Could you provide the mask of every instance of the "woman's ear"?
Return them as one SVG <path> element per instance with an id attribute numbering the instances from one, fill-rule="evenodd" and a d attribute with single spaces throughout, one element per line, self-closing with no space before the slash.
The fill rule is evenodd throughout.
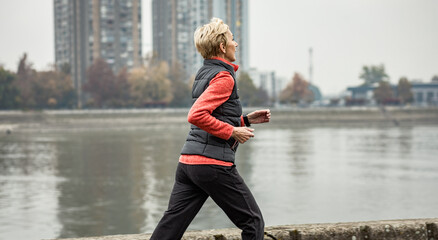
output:
<path id="1" fill-rule="evenodd" d="M 223 43 L 220 43 L 220 50 L 225 54 L 226 53 L 226 49 Z"/>

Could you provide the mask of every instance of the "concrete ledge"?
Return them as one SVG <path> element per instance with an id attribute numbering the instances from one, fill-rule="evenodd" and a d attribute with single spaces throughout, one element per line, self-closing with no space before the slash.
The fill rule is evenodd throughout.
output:
<path id="1" fill-rule="evenodd" d="M 30 124 L 54 125 L 59 126 L 72 126 L 91 125 L 96 124 L 108 126 L 116 125 L 120 127 L 120 123 L 125 123 L 141 125 L 155 123 L 187 123 L 187 114 L 190 109 L 120 109 L 114 110 L 108 109 L 106 110 L 55 110 L 33 111 L 26 112 L 18 111 L 0 111 L 0 124 L 13 124 L 24 127 Z M 321 124 L 334 125 L 355 124 L 371 123 L 376 124 L 405 124 L 430 123 L 434 124 L 438 123 L 438 107 L 419 108 L 415 107 L 386 107 L 384 110 L 376 107 L 362 108 L 348 107 L 350 108 L 303 108 L 271 109 L 272 115 L 272 119 L 271 124 L 291 124 L 298 125 Z M 243 109 L 247 113 L 254 109 Z"/>
<path id="2" fill-rule="evenodd" d="M 266 240 L 271 240 L 275 238 L 280 240 L 438 240 L 438 218 L 430 219 L 389 220 L 383 221 L 375 221 L 363 222 L 316 224 L 288 225 L 267 227 L 265 231 L 274 237 L 274 238 L 266 236 Z M 188 232 L 184 235 L 183 240 L 240 240 L 240 230 L 236 229 L 219 229 L 217 230 L 212 230 L 194 231 Z M 147 240 L 150 238 L 150 234 L 135 234 L 133 235 L 121 235 L 97 237 L 85 238 L 71 238 L 71 240 Z"/>

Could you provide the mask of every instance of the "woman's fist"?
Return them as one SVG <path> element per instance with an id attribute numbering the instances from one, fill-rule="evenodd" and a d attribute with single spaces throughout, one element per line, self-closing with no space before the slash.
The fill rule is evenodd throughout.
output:
<path id="1" fill-rule="evenodd" d="M 232 137 L 240 143 L 242 144 L 244 143 L 251 138 L 254 137 L 253 130 L 254 132 L 254 129 L 245 127 L 234 127 L 233 132 L 231 136 Z"/>

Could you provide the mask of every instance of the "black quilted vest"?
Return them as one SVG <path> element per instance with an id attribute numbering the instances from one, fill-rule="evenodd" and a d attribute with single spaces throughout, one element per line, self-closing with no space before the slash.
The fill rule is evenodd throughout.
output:
<path id="1" fill-rule="evenodd" d="M 237 87 L 234 70 L 232 66 L 219 60 L 213 59 L 206 59 L 197 74 L 193 86 L 192 92 L 193 104 L 209 85 L 210 81 L 221 71 L 228 71 L 234 79 L 234 87 L 229 99 L 213 111 L 212 116 L 235 127 L 241 126 L 241 121 L 242 109 L 237 91 Z M 182 149 L 181 154 L 186 155 L 199 155 L 219 160 L 230 162 L 234 162 L 235 156 L 235 152 L 238 146 L 238 142 L 231 137 L 230 139 L 226 140 L 219 138 L 201 129 L 194 125 L 192 125 L 186 141 Z"/>

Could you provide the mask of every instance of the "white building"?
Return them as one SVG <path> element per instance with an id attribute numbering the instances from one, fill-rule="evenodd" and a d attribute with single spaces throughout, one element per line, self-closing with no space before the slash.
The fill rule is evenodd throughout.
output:
<path id="1" fill-rule="evenodd" d="M 413 105 L 438 105 L 438 82 L 431 82 L 427 83 L 417 82 L 411 82 L 411 89 L 413 96 Z M 361 104 L 366 104 L 375 103 L 373 98 L 374 94 L 374 90 L 377 86 L 377 84 L 372 86 L 368 86 L 350 87 L 347 89 L 350 93 L 351 99 Z M 392 91 L 393 89 L 394 96 L 398 97 L 397 85 L 391 85 Z"/>
<path id="2" fill-rule="evenodd" d="M 416 82 L 412 83 L 412 91 L 414 99 L 414 103 L 420 105 L 438 105 L 438 84 L 437 82 L 425 83 L 414 83 Z"/>

